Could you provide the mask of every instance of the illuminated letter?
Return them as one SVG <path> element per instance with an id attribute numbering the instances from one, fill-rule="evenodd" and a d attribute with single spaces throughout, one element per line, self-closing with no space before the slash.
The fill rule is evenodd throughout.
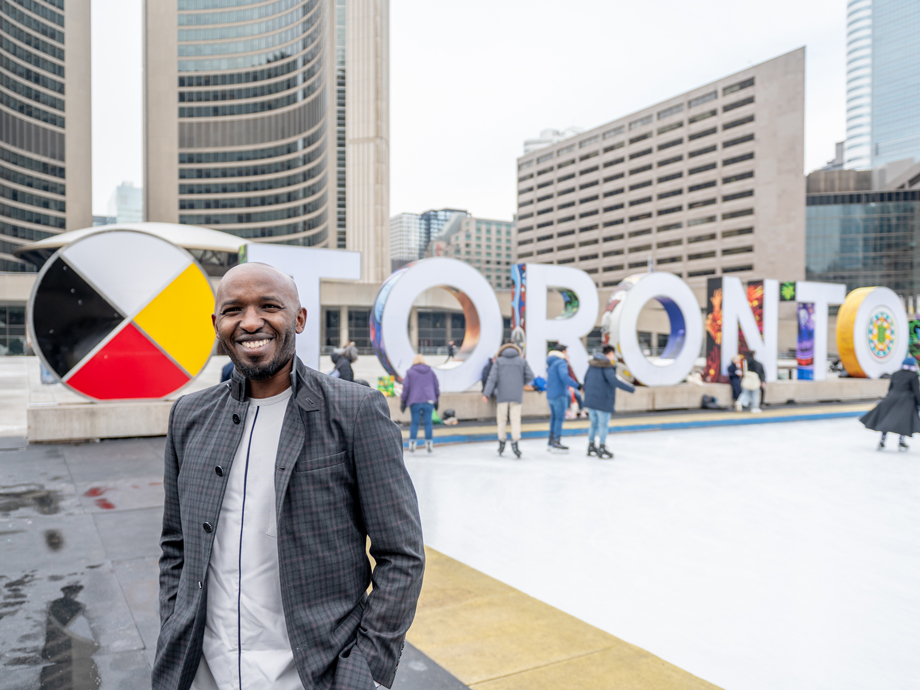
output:
<path id="1" fill-rule="evenodd" d="M 763 336 L 761 334 L 741 281 L 735 277 L 723 277 L 721 365 L 723 375 L 727 375 L 727 371 L 732 359 L 738 352 L 739 339 L 738 332 L 740 328 L 749 347 L 764 367 L 767 381 L 777 381 L 777 352 L 779 285 L 777 280 L 765 280 L 763 287 Z"/>
<path id="2" fill-rule="evenodd" d="M 546 376 L 547 343 L 555 341 L 568 347 L 569 361 L 577 377 L 582 381 L 588 367 L 588 354 L 580 339 L 590 333 L 594 327 L 598 314 L 598 299 L 597 288 L 589 275 L 579 269 L 541 264 L 526 264 L 526 358 L 535 376 Z M 569 304 L 577 303 L 577 309 L 574 313 L 567 309 L 560 317 L 547 319 L 547 297 L 550 287 L 565 293 Z"/>
<path id="3" fill-rule="evenodd" d="M 850 376 L 862 378 L 879 378 L 884 374 L 898 371 L 907 354 L 909 345 L 909 324 L 906 312 L 898 296 L 890 289 L 883 287 L 870 287 L 857 289 L 849 293 L 838 314 L 837 325 L 837 342 L 840 358 Z"/>
<path id="4" fill-rule="evenodd" d="M 250 243 L 244 246 L 243 260 L 268 264 L 291 276 L 296 283 L 302 306 L 307 310 L 307 328 L 297 338 L 297 354 L 307 366 L 318 370 L 320 361 L 321 327 L 320 288 L 321 279 L 359 280 L 361 276 L 361 253 L 303 247 Z"/>
<path id="5" fill-rule="evenodd" d="M 623 281 L 610 299 L 614 306 L 608 318 L 610 343 L 617 347 L 629 372 L 645 386 L 667 386 L 679 384 L 689 375 L 701 350 L 703 333 L 699 305 L 690 287 L 674 274 L 653 272 L 631 276 Z M 652 299 L 658 300 L 669 317 L 671 330 L 665 349 L 654 363 L 644 356 L 637 334 L 638 319 L 644 306 Z"/>
<path id="6" fill-rule="evenodd" d="M 492 288 L 486 280 L 475 268 L 458 260 L 447 258 L 431 258 L 415 262 L 391 275 L 382 285 L 375 300 L 371 318 L 371 335 L 377 357 L 386 370 L 401 379 L 412 364 L 415 352 L 410 341 L 407 326 L 413 302 L 421 294 L 432 287 L 442 287 L 452 294 L 462 305 L 466 323 L 465 337 L 455 359 L 463 362 L 460 366 L 434 367 L 442 392 L 464 392 L 480 380 L 482 369 L 490 358 L 495 355 L 502 342 L 503 323 L 499 305 Z"/>
<path id="7" fill-rule="evenodd" d="M 846 297 L 846 289 L 844 285 L 803 281 L 796 282 L 796 303 L 814 304 L 814 365 L 813 380 L 822 381 L 826 379 L 827 367 L 828 323 L 828 309 L 830 305 L 838 305 L 843 304 Z"/>

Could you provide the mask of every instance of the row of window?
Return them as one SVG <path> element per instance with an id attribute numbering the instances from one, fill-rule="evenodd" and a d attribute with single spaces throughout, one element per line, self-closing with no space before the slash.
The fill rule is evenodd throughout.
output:
<path id="1" fill-rule="evenodd" d="M 179 29 L 178 34 L 178 42 L 184 42 L 224 40 L 262 35 L 278 31 L 299 21 L 308 15 L 315 6 L 314 2 L 281 15 L 264 21 L 202 29 Z"/>
<path id="2" fill-rule="evenodd" d="M 0 147 L 0 160 L 7 163 L 43 174 L 58 177 L 64 180 L 65 176 L 65 171 L 64 167 L 53 165 L 32 159 L 4 148 Z"/>
<path id="3" fill-rule="evenodd" d="M 323 81 L 318 79 L 293 93 L 271 100 L 224 106 L 178 107 L 179 118 L 216 117 L 237 116 L 278 110 L 306 100 L 323 86 Z"/>
<path id="4" fill-rule="evenodd" d="M 218 24 L 227 24 L 251 21 L 261 19 L 281 13 L 303 2 L 305 0 L 279 0 L 271 4 L 243 10 L 228 11 L 203 14 L 178 14 L 178 26 L 192 26 Z M 317 0 L 312 0 L 309 4 L 314 5 Z"/>
<path id="5" fill-rule="evenodd" d="M 619 233 L 599 238 L 593 238 L 579 241 L 577 246 L 582 247 L 621 241 L 627 237 L 631 239 L 644 236 L 652 236 L 653 228 L 645 228 L 627 233 Z M 753 227 L 729 229 L 721 231 L 721 238 L 726 239 L 753 234 Z M 719 233 L 714 232 L 686 237 L 687 244 L 692 244 L 710 241 L 718 238 Z M 654 244 L 657 249 L 683 245 L 684 237 L 672 240 L 663 240 Z M 658 227 L 656 237 L 666 232 L 683 227 L 683 223 L 676 223 Z M 629 254 L 652 248 L 650 244 L 636 246 L 628 249 Z M 560 232 L 555 236 L 557 240 L 574 235 L 575 229 Z M 621 248 L 608 251 L 604 253 L 604 257 L 623 254 L 625 250 Z M 548 235 L 535 238 L 537 242 L 552 240 L 554 235 Z M 557 251 L 574 248 L 575 244 L 555 246 Z M 518 247 L 533 243 L 535 239 L 531 238 L 520 242 Z M 583 232 L 597 229 L 597 224 L 586 228 L 581 228 L 578 232 Z M 549 247 L 540 252 L 547 253 L 552 251 L 553 247 Z"/>
<path id="6" fill-rule="evenodd" d="M 219 209 L 248 208 L 279 205 L 298 201 L 312 197 L 324 188 L 327 181 L 323 178 L 316 183 L 287 193 L 261 197 L 235 197 L 211 199 L 180 199 L 179 206 L 180 210 L 204 210 Z"/>
<path id="7" fill-rule="evenodd" d="M 568 154 L 578 148 L 584 148 L 599 142 L 625 133 L 627 126 L 621 125 L 600 134 L 594 135 L 556 150 L 519 164 L 518 169 L 522 171 L 536 163 L 537 165 Z M 724 88 L 723 96 L 754 86 L 754 79 L 751 78 Z M 690 109 L 715 99 L 719 96 L 717 90 L 688 101 Z M 627 123 L 629 132 L 652 123 L 655 118 L 650 114 Z M 685 110 L 683 104 L 676 104 L 658 112 L 659 121 Z M 723 106 L 723 112 L 727 112 L 755 102 L 754 97 L 750 96 Z M 688 122 L 693 123 L 717 115 L 716 109 L 690 117 Z M 669 124 L 658 129 L 659 135 L 684 126 L 684 121 Z M 650 138 L 653 133 L 647 132 L 628 140 L 631 145 Z M 703 135 L 691 135 L 691 140 Z M 729 129 L 733 125 L 729 124 L 722 129 Z M 619 142 L 617 146 L 622 146 L 625 142 Z"/>
<path id="8" fill-rule="evenodd" d="M 321 59 L 313 63 L 310 68 L 287 79 L 260 86 L 235 89 L 223 89 L 211 91 L 179 91 L 179 103 L 225 101 L 240 100 L 263 97 L 290 90 L 308 82 L 315 77 L 322 64 Z"/>
<path id="9" fill-rule="evenodd" d="M 26 85 L 11 77 L 7 72 L 0 70 L 0 85 L 12 92 L 24 98 L 57 110 L 65 111 L 65 104 L 64 100 L 50 95 Z"/>
<path id="10" fill-rule="evenodd" d="M 294 207 L 254 213 L 185 215 L 180 217 L 187 219 L 179 222 L 198 225 L 243 224 L 261 223 L 296 218 L 311 214 L 323 208 L 326 204 L 326 194 L 324 193 L 321 197 L 309 203 Z"/>
<path id="11" fill-rule="evenodd" d="M 53 27 L 48 25 L 21 11 L 5 0 L 0 0 L 0 12 L 9 17 L 18 24 L 47 38 L 57 43 L 64 44 L 64 33 Z"/>
<path id="12" fill-rule="evenodd" d="M 10 219 L 19 221 L 61 229 L 65 229 L 65 218 L 26 210 L 0 203 L 0 215 Z"/>
<path id="13" fill-rule="evenodd" d="M 64 196 L 66 188 L 64 184 L 45 180 L 28 175 L 0 166 L 0 178 L 9 182 L 41 191 Z"/>
<path id="14" fill-rule="evenodd" d="M 51 199 L 2 185 L 0 185 L 0 198 L 5 198 L 15 202 L 58 212 L 66 212 L 66 202 L 58 199 Z"/>
<path id="15" fill-rule="evenodd" d="M 577 202 L 573 201 L 553 207 L 552 206 L 537 210 L 537 216 L 566 209 L 574 206 Z M 718 200 L 717 196 L 707 199 L 692 201 L 687 206 L 688 210 L 716 204 Z M 723 195 L 721 200 L 725 202 L 753 196 L 753 190 L 747 190 L 739 192 Z M 633 207 L 653 202 L 654 197 L 650 195 L 628 200 L 628 206 Z M 714 180 L 687 188 L 690 193 L 707 188 L 716 186 L 717 182 Z M 683 194 L 683 188 L 667 192 L 657 195 L 659 200 Z M 661 209 L 657 211 L 658 215 L 683 211 L 683 206 L 667 209 Z M 598 200 L 598 195 L 578 199 L 578 205 L 590 203 Z M 604 197 L 623 193 L 624 189 L 620 188 L 604 194 Z M 622 203 L 615 207 L 604 208 L 604 212 L 612 211 L 623 207 Z M 533 214 L 525 214 L 518 217 L 522 219 L 530 218 Z M 594 215 L 595 213 L 583 213 L 578 217 L 584 217 L 588 215 Z M 519 232 L 524 232 L 523 227 Z M 646 185 L 635 185 L 637 187 Z"/>
<path id="16" fill-rule="evenodd" d="M 698 261 L 717 258 L 720 254 L 720 250 L 715 249 L 681 255 L 668 256 L 656 258 L 653 262 L 657 265 L 666 265 L 678 263 Z M 554 263 L 558 264 L 595 261 L 601 258 L 607 258 L 623 256 L 623 249 L 601 252 L 600 250 L 578 256 L 565 257 L 557 259 Z M 749 254 L 753 253 L 754 248 L 750 245 L 739 247 L 721 249 L 721 257 Z M 553 248 L 545 248 L 535 252 L 527 251 L 518 254 L 518 260 L 537 256 L 544 256 L 553 252 Z M 653 245 L 647 244 L 630 248 L 628 253 L 638 253 L 651 251 Z M 622 264 L 607 264 L 602 267 L 602 272 L 612 272 L 624 269 Z M 632 268 L 648 265 L 649 258 L 647 257 L 628 265 Z M 574 248 L 574 243 L 556 248 L 560 251 L 570 250 Z"/>
<path id="17" fill-rule="evenodd" d="M 179 165 L 223 163 L 251 161 L 284 156 L 299 152 L 309 148 L 322 139 L 325 135 L 325 122 L 323 122 L 318 129 L 308 137 L 277 146 L 253 150 L 201 152 L 179 153 Z"/>
<path id="18" fill-rule="evenodd" d="M 182 44 L 178 45 L 178 57 L 213 56 L 246 53 L 259 50 L 267 50 L 290 42 L 302 36 L 310 43 L 314 41 L 322 27 L 318 27 L 306 36 L 307 32 L 316 25 L 321 13 L 315 12 L 305 19 L 301 20 L 299 24 L 285 31 L 260 38 L 223 43 Z"/>
<path id="19" fill-rule="evenodd" d="M 302 172 L 280 178 L 260 179 L 236 183 L 212 184 L 180 184 L 179 189 L 180 195 L 221 194 L 240 194 L 284 188 L 304 183 L 320 175 L 326 169 L 326 162 L 324 158 L 315 166 Z"/>
<path id="20" fill-rule="evenodd" d="M 283 237 L 303 233 L 312 233 L 305 236 L 286 240 L 279 243 L 298 246 L 315 246 L 324 243 L 328 237 L 327 214 L 325 210 L 313 218 L 289 224 L 273 226 L 264 226 L 252 228 L 227 228 L 226 231 L 243 238 L 255 239 L 260 238 Z M 180 216 L 180 224 L 197 224 L 196 216 Z"/>
<path id="21" fill-rule="evenodd" d="M 736 211 L 727 212 L 720 214 L 723 220 L 753 215 L 753 209 L 744 209 Z M 717 216 L 713 215 L 687 220 L 688 227 L 717 221 Z M 626 223 L 626 218 L 622 217 L 602 222 L 602 228 L 612 227 Z M 521 236 L 533 230 L 533 226 L 519 228 L 518 245 L 529 243 L 527 238 Z M 628 221 L 633 222 L 642 221 L 653 217 L 651 211 L 633 216 L 629 216 Z M 668 209 L 662 209 L 657 212 L 658 217 L 683 210 L 682 205 Z M 659 232 L 682 227 L 682 222 L 676 222 L 657 227 Z M 562 225 L 575 220 L 577 216 L 573 215 L 558 219 L 558 224 Z M 586 232 L 597 229 L 597 224 L 578 227 L 578 232 Z M 556 237 L 563 237 L 574 233 L 575 229 L 557 231 Z M 535 226 L 538 230 L 553 225 L 552 221 Z M 597 215 L 596 211 L 582 214 L 578 218 Z M 554 235 L 537 236 L 537 241 L 549 239 Z M 603 210 L 615 210 L 623 208 L 622 203 L 615 208 L 611 207 Z"/>
<path id="22" fill-rule="evenodd" d="M 258 4 L 265 0 L 178 0 L 178 11 L 220 9 Z M 57 1 L 64 2 L 62 0 Z"/>
<path id="23" fill-rule="evenodd" d="M 64 66 L 53 62 L 31 52 L 23 48 L 5 37 L 0 37 L 0 49 L 29 64 L 59 77 L 63 79 L 65 70 Z"/>
<path id="24" fill-rule="evenodd" d="M 295 169 L 305 166 L 320 158 L 325 151 L 326 141 L 321 141 L 314 149 L 299 156 L 270 164 L 234 167 L 210 168 L 179 168 L 179 179 L 217 179 L 268 175 Z"/>
<path id="25" fill-rule="evenodd" d="M 44 75 L 34 71 L 10 59 L 4 55 L 0 55 L 0 69 L 17 77 L 26 81 L 31 82 L 48 90 L 54 91 L 61 94 L 65 93 L 65 87 L 64 83 L 50 78 Z"/>
<path id="26" fill-rule="evenodd" d="M 62 61 L 64 60 L 64 50 L 45 41 L 23 30 L 17 25 L 5 19 L 0 19 L 0 31 L 10 36 L 17 41 L 29 47 Z"/>
<path id="27" fill-rule="evenodd" d="M 46 7 L 45 5 L 34 0 L 15 0 L 15 2 L 30 12 L 37 15 L 64 28 L 64 16 Z M 43 0 L 48 3 L 63 9 L 63 0 Z"/>
<path id="28" fill-rule="evenodd" d="M 0 235 L 27 240 L 31 242 L 36 242 L 54 235 L 55 233 L 29 228 L 25 228 L 5 222 L 0 222 Z"/>
<path id="29" fill-rule="evenodd" d="M 306 50 L 316 42 L 317 30 L 282 49 L 231 58 L 192 60 L 178 60 L 178 72 L 209 72 L 245 69 L 278 62 L 292 57 Z"/>
<path id="30" fill-rule="evenodd" d="M 280 64 L 274 64 L 270 67 L 251 71 L 187 76 L 178 76 L 178 88 L 212 87 L 222 87 L 253 83 L 272 80 L 294 72 L 308 65 L 321 52 L 318 45 L 309 51 L 300 55 L 294 59 Z"/>

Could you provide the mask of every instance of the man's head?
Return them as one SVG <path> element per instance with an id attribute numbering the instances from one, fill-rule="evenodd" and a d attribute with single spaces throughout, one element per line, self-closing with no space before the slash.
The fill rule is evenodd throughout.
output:
<path id="1" fill-rule="evenodd" d="M 236 369 L 249 380 L 263 381 L 272 377 L 293 359 L 295 352 L 295 334 L 303 332 L 306 320 L 306 310 L 301 306 L 296 286 L 292 278 L 272 267 L 262 263 L 244 263 L 233 268 L 224 275 L 217 292 L 215 312 L 212 318 L 218 339 L 228 353 Z"/>
<path id="2" fill-rule="evenodd" d="M 603 355 L 611 362 L 615 362 L 617 358 L 615 348 L 611 345 L 608 344 L 603 346 L 602 351 Z"/>

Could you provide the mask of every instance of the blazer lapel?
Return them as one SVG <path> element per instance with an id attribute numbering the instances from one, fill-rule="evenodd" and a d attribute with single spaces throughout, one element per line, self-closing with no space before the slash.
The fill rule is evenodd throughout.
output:
<path id="1" fill-rule="evenodd" d="M 295 357 L 295 364 L 291 374 L 293 394 L 287 408 L 282 428 L 276 460 L 276 516 L 279 521 L 283 502 L 294 466 L 299 459 L 306 446 L 305 421 L 301 415 L 319 411 L 321 395 L 318 390 L 309 386 L 308 381 L 309 375 L 306 367 L 299 358 Z"/>

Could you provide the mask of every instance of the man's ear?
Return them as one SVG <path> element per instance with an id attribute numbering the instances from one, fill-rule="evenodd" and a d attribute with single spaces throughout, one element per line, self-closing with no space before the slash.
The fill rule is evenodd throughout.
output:
<path id="1" fill-rule="evenodd" d="M 299 334 L 304 331 L 307 318 L 307 312 L 305 308 L 301 307 L 298 311 L 296 317 L 295 332 Z"/>

